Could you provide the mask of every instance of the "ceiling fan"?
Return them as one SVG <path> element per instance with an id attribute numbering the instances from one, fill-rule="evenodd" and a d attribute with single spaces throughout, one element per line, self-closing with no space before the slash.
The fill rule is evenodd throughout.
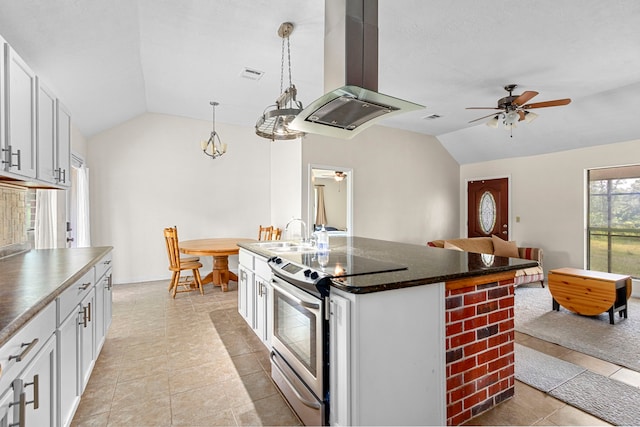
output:
<path id="1" fill-rule="evenodd" d="M 493 117 L 486 124 L 492 128 L 503 127 L 512 131 L 518 121 L 524 121 L 528 123 L 534 120 L 538 115 L 527 110 L 538 108 L 568 105 L 572 100 L 568 98 L 534 103 L 527 103 L 539 93 L 535 91 L 526 91 L 519 95 L 513 95 L 513 91 L 518 86 L 515 84 L 511 84 L 503 87 L 510 94 L 498 100 L 497 107 L 469 107 L 466 109 L 483 109 L 502 110 L 498 113 L 495 112 L 488 115 L 473 120 L 468 123 L 472 123 L 489 117 Z"/>

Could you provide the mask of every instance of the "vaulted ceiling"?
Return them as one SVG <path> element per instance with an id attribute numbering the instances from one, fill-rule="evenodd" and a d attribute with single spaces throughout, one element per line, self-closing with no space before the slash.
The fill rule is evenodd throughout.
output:
<path id="1" fill-rule="evenodd" d="M 640 3 L 636 0 L 538 0 L 534 2 L 507 0 L 379 0 L 379 92 L 425 105 L 426 109 L 386 119 L 379 124 L 436 136 L 460 164 L 543 153 L 639 139 L 640 83 Z M 323 88 L 324 44 L 324 1 L 260 0 L 242 2 L 231 0 L 0 0 L 0 33 L 59 96 L 72 113 L 75 125 L 88 137 L 148 111 L 211 120 L 210 100 L 218 101 L 216 121 L 251 126 L 280 93 L 281 41 L 275 30 L 287 20 L 296 25 L 290 38 L 293 82 L 298 87 L 298 98 L 305 106 L 331 88 Z M 540 92 L 531 102 L 571 97 L 569 106 L 538 109 L 535 122 L 518 124 L 513 133 L 485 126 L 485 120 L 468 123 L 492 110 L 466 110 L 473 106 L 493 107 L 506 94 L 502 86 L 517 83 L 516 95 L 527 89 Z M 240 76 L 245 66 L 266 73 L 257 81 Z"/>

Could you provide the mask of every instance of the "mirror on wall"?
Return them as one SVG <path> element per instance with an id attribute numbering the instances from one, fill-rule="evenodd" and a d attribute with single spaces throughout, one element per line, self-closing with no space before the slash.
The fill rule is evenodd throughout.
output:
<path id="1" fill-rule="evenodd" d="M 353 169 L 331 166 L 311 166 L 310 170 L 309 209 L 309 221 L 312 231 L 315 227 L 319 228 L 323 223 L 331 235 L 352 235 L 352 193 Z"/>

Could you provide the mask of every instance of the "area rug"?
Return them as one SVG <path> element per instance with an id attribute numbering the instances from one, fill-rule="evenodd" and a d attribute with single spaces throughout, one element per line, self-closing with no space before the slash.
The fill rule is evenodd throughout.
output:
<path id="1" fill-rule="evenodd" d="M 577 365 L 562 360 L 537 351 L 528 347 L 515 343 L 515 355 L 516 369 L 515 374 L 517 379 L 542 391 L 548 392 L 560 386 L 585 371 L 586 369 Z"/>
<path id="2" fill-rule="evenodd" d="M 527 334 L 618 365 L 640 372 L 640 313 L 640 299 L 631 298 L 628 305 L 628 319 L 620 318 L 616 313 L 615 324 L 610 326 L 608 312 L 597 316 L 583 316 L 575 314 L 561 307 L 559 312 L 552 311 L 552 297 L 547 288 L 521 286 L 516 289 L 515 296 L 515 327 L 516 331 Z"/>
<path id="3" fill-rule="evenodd" d="M 581 367 L 534 350 L 522 345 L 515 344 L 515 373 L 516 379 L 532 386 L 570 405 L 580 409 L 614 425 L 640 425 L 640 389 L 589 371 Z"/>

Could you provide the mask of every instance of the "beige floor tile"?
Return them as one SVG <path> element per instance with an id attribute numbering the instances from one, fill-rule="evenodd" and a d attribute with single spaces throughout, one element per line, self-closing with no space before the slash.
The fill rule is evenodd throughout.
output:
<path id="1" fill-rule="evenodd" d="M 481 426 L 504 425 L 509 425 L 530 426 L 541 420 L 544 417 L 535 410 L 531 409 L 518 399 L 513 398 L 500 404 L 494 408 L 468 421 L 465 425 L 477 425 Z"/>
<path id="2" fill-rule="evenodd" d="M 536 350 L 547 354 L 559 358 L 565 354 L 572 351 L 572 350 L 566 348 L 553 343 L 548 342 L 534 337 L 528 337 L 526 340 L 526 344 L 527 346 Z"/>
<path id="3" fill-rule="evenodd" d="M 75 417 L 71 424 L 71 427 L 106 427 L 108 424 L 108 420 L 110 413 L 106 412 L 98 414 L 90 416 L 85 418 Z"/>
<path id="4" fill-rule="evenodd" d="M 610 376 L 611 378 L 635 387 L 640 387 L 640 373 L 626 368 L 621 368 Z"/>
<path id="5" fill-rule="evenodd" d="M 295 426 L 302 425 L 300 421 L 289 408 L 279 393 L 268 397 L 233 409 L 238 425 L 245 426 Z"/>
<path id="6" fill-rule="evenodd" d="M 606 376 L 610 376 L 621 368 L 618 365 L 581 353 L 574 351 L 570 351 L 558 357 L 559 358 L 583 367 L 591 371 Z"/>
<path id="7" fill-rule="evenodd" d="M 113 397 L 112 412 L 121 410 L 130 406 L 134 406 L 149 401 L 157 400 L 169 396 L 170 392 L 169 385 L 169 378 L 167 373 L 155 373 L 151 376 L 143 377 L 127 381 L 118 381 Z"/>
<path id="8" fill-rule="evenodd" d="M 171 394 L 171 403 L 172 421 L 173 425 L 202 425 L 206 423 L 213 425 L 220 425 L 221 422 L 226 422 L 235 425 L 235 421 L 229 406 L 224 387 L 224 382 L 214 384 L 180 393 Z"/>
<path id="9" fill-rule="evenodd" d="M 565 405 L 557 411 L 545 418 L 545 420 L 555 425 L 572 426 L 605 426 L 612 425 L 581 411 L 569 405 Z"/>
<path id="10" fill-rule="evenodd" d="M 140 427 L 158 427 L 171 426 L 171 421 L 170 398 L 167 392 L 167 395 L 156 400 L 136 401 L 132 404 L 128 406 L 114 408 L 110 414 L 108 422 L 108 427 L 129 427 L 133 426 Z"/>
<path id="11" fill-rule="evenodd" d="M 234 407 L 238 407 L 260 400 L 278 393 L 278 391 L 268 374 L 261 370 L 261 371 L 253 373 L 226 381 L 224 386 L 229 406 Z"/>

